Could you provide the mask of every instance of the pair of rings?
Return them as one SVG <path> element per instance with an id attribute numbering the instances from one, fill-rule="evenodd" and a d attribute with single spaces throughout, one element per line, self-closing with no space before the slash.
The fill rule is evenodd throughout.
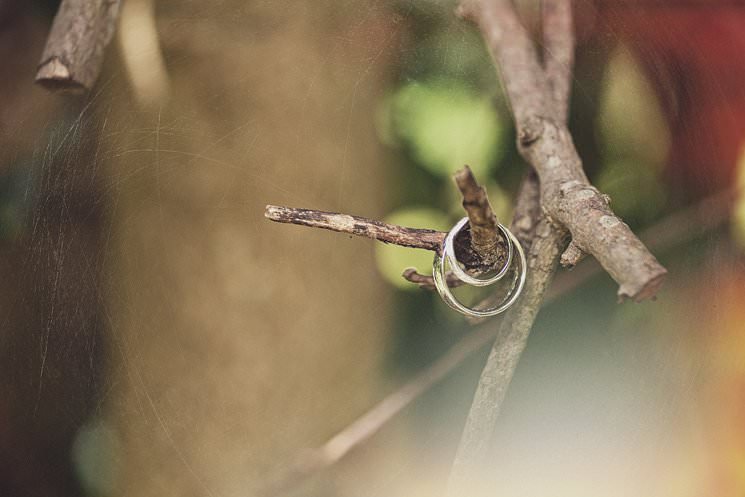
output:
<path id="1" fill-rule="evenodd" d="M 439 254 L 436 254 L 433 263 L 433 277 L 437 291 L 445 303 L 453 309 L 467 316 L 476 317 L 487 317 L 499 314 L 507 310 L 517 299 L 521 293 L 525 283 L 527 266 L 524 252 L 518 240 L 506 227 L 499 223 L 498 227 L 507 242 L 507 257 L 504 265 L 495 275 L 485 278 L 477 278 L 467 273 L 460 265 L 455 254 L 454 241 L 457 235 L 468 222 L 468 218 L 464 217 L 450 230 L 445 239 L 443 247 Z M 496 305 L 483 309 L 475 309 L 466 306 L 456 299 L 446 281 L 446 266 L 449 266 L 454 275 L 461 281 L 467 284 L 479 287 L 488 286 L 502 279 L 508 272 L 515 258 L 519 262 L 519 266 L 515 271 L 512 286 L 506 296 Z"/>

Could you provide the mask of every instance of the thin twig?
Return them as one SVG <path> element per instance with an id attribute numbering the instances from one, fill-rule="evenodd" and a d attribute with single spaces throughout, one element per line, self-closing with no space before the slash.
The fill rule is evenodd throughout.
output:
<path id="1" fill-rule="evenodd" d="M 362 217 L 316 210 L 267 205 L 265 211 L 265 217 L 276 222 L 292 224 L 324 229 L 370 238 L 386 243 L 412 248 L 423 249 L 440 253 L 445 237 L 448 233 L 427 229 L 402 227 Z M 470 273 L 477 274 L 487 271 L 499 264 L 504 263 L 506 252 L 505 241 L 497 233 L 496 219 L 488 200 L 485 189 L 477 182 L 467 165 L 455 174 L 455 179 L 464 197 L 463 204 L 469 218 L 469 229 L 464 231 L 455 239 L 454 247 L 458 259 Z M 407 271 L 402 276 L 416 283 L 418 273 Z M 447 279 L 457 285 L 452 277 Z"/>
<path id="2" fill-rule="evenodd" d="M 470 168 L 466 166 L 454 174 L 454 179 L 463 197 L 462 205 L 469 218 L 469 225 L 470 243 L 475 252 L 481 257 L 486 269 L 492 268 L 499 264 L 503 264 L 505 259 L 505 240 L 499 235 L 497 218 L 493 211 L 484 187 L 478 184 Z"/>
<path id="3" fill-rule="evenodd" d="M 359 418 L 332 437 L 320 447 L 303 452 L 291 465 L 283 470 L 259 495 L 278 496 L 297 485 L 309 476 L 336 463 L 353 449 L 363 443 L 380 430 L 385 424 L 462 363 L 469 357 L 492 341 L 494 337 L 494 328 L 485 326 L 462 339 L 442 356 L 395 391 L 387 396 Z"/>
<path id="4" fill-rule="evenodd" d="M 109 43 L 114 33 L 121 0 L 63 0 L 54 19 L 36 75 L 36 82 L 50 90 L 78 92 L 91 89 L 99 75 L 103 61 L 105 48 Z"/>
<path id="5" fill-rule="evenodd" d="M 531 168 L 522 181 L 515 200 L 516 207 L 513 214 L 513 218 L 510 228 L 523 247 L 530 247 L 540 215 L 540 195 L 537 175 Z M 424 289 L 431 290 L 435 289 L 433 276 L 419 273 L 410 267 L 403 274 L 404 278 Z M 449 287 L 459 286 L 464 283 L 448 272 L 447 279 Z M 475 307 L 482 308 L 493 303 L 490 298 Z M 481 322 L 485 319 L 479 319 L 472 322 Z"/>
<path id="6" fill-rule="evenodd" d="M 436 288 L 433 277 L 431 275 L 419 273 L 415 268 L 408 268 L 403 271 L 402 276 L 405 280 L 415 284 L 425 290 L 429 290 L 434 291 Z M 464 284 L 462 280 L 461 280 L 451 272 L 446 272 L 446 283 L 451 288 L 456 288 Z"/>
<path id="7" fill-rule="evenodd" d="M 323 229 L 370 238 L 386 243 L 412 248 L 439 251 L 442 245 L 446 234 L 442 232 L 430 229 L 408 228 L 362 217 L 307 209 L 285 207 L 281 206 L 266 205 L 265 217 L 276 222 L 293 224 Z"/>

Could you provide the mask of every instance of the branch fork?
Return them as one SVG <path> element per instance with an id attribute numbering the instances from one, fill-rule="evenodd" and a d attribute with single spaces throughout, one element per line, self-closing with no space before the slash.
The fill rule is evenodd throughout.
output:
<path id="1" fill-rule="evenodd" d="M 564 265 L 574 265 L 587 254 L 593 255 L 619 285 L 618 300 L 631 299 L 638 302 L 653 297 L 664 281 L 666 271 L 626 224 L 611 211 L 608 198 L 589 183 L 567 126 L 574 44 L 570 0 L 544 0 L 542 13 L 544 52 L 541 60 L 527 31 L 522 25 L 510 0 L 463 0 L 457 13 L 477 25 L 496 64 L 516 122 L 518 151 L 531 167 L 523 182 L 518 196 L 511 228 L 527 251 L 528 266 L 527 281 L 522 296 L 500 321 L 497 337 L 480 378 L 448 481 L 446 497 L 473 497 L 478 494 L 479 468 L 487 459 L 492 435 L 509 385 L 537 314 L 560 260 Z M 497 235 L 497 225 L 484 191 L 479 187 L 469 169 L 456 173 L 456 181 L 464 197 L 463 205 L 469 216 L 471 237 L 469 246 L 464 247 L 461 236 L 456 239 L 456 252 L 459 260 L 466 262 L 464 251 L 475 255 L 465 264 L 469 270 L 480 271 L 483 265 L 498 261 L 505 244 Z M 333 223 L 316 215 L 312 223 L 307 222 L 308 215 L 276 216 L 277 208 L 268 205 L 266 215 L 272 220 L 325 228 L 374 238 L 385 242 L 438 251 L 446 234 L 429 230 L 414 230 L 366 220 L 376 229 L 366 229 L 357 222 Z M 426 277 L 408 269 L 404 277 L 424 287 L 430 287 Z"/>

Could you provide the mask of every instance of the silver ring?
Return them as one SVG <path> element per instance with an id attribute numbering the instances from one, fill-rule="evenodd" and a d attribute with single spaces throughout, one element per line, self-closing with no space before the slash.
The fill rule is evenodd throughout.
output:
<path id="1" fill-rule="evenodd" d="M 454 242 L 456 236 L 468 222 L 468 217 L 463 217 L 450 231 L 446 237 L 445 242 L 445 253 L 447 253 L 451 271 L 463 282 L 475 286 L 488 286 L 502 279 L 508 271 L 512 261 L 513 255 L 513 243 L 511 243 L 506 229 L 501 223 L 497 226 L 504 236 L 508 248 L 506 261 L 501 269 L 498 273 L 491 277 L 483 279 L 472 276 L 462 269 L 459 264 L 455 255 Z"/>
<path id="2" fill-rule="evenodd" d="M 500 228 L 508 236 L 508 244 L 514 245 L 514 248 L 518 255 L 519 267 L 512 287 L 501 303 L 493 307 L 485 309 L 475 309 L 467 307 L 457 300 L 447 284 L 445 275 L 447 258 L 449 262 L 450 257 L 447 244 L 443 244 L 442 253 L 435 256 L 433 263 L 433 276 L 436 288 L 443 301 L 453 309 L 467 316 L 476 317 L 489 317 L 505 312 L 517 299 L 523 290 L 526 278 L 527 266 L 524 252 L 518 240 L 508 229 L 500 224 Z"/>

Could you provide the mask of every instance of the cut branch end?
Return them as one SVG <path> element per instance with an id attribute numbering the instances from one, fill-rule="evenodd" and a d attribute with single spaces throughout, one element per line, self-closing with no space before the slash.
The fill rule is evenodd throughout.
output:
<path id="1" fill-rule="evenodd" d="M 81 93 L 85 90 L 85 86 L 74 79 L 68 66 L 57 57 L 53 57 L 40 65 L 36 75 L 35 82 L 48 90 L 55 92 L 60 92 Z"/>

